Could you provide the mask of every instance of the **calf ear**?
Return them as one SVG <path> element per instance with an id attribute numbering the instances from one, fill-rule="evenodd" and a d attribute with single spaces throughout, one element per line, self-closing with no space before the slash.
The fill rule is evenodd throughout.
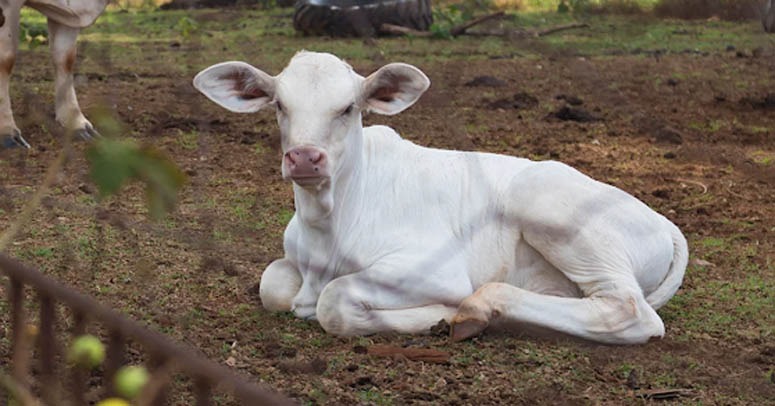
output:
<path id="1" fill-rule="evenodd" d="M 424 73 L 414 66 L 401 63 L 393 63 L 384 66 L 366 78 L 363 85 L 362 99 L 364 103 L 363 109 L 385 115 L 394 115 L 404 110 L 414 104 L 430 85 L 430 81 Z"/>
<path id="2" fill-rule="evenodd" d="M 259 110 L 272 101 L 275 87 L 275 78 L 244 62 L 224 62 L 209 67 L 197 74 L 193 81 L 194 87 L 216 103 L 231 111 L 241 113 L 251 113 Z"/>

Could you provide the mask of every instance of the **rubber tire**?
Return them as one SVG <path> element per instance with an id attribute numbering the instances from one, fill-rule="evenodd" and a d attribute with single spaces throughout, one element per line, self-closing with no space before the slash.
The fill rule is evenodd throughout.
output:
<path id="1" fill-rule="evenodd" d="M 337 37 L 372 37 L 379 34 L 379 27 L 385 23 L 397 25 L 423 31 L 428 30 L 432 22 L 432 14 L 430 0 L 387 0 L 365 1 L 361 3 L 371 3 L 354 6 L 339 6 L 343 1 L 298 0 L 296 4 L 293 21 L 295 29 L 307 35 L 327 35 Z"/>

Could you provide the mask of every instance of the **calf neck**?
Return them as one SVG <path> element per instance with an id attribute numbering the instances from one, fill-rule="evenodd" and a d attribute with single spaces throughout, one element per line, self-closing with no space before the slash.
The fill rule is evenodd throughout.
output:
<path id="1" fill-rule="evenodd" d="M 403 139 L 390 128 L 382 126 L 362 127 L 362 113 L 396 114 L 413 105 L 431 83 L 419 69 L 405 64 L 389 64 L 364 78 L 338 58 L 328 54 L 300 52 L 280 74 L 274 77 L 243 62 L 225 62 L 203 70 L 194 80 L 194 86 L 218 104 L 234 112 L 250 113 L 270 106 L 275 108 L 282 141 L 282 177 L 293 182 L 296 211 L 284 234 L 284 257 L 271 263 L 261 276 L 260 293 L 264 308 L 275 311 L 292 311 L 301 318 L 318 320 L 325 330 L 336 335 L 356 335 L 390 331 L 421 334 L 442 319 L 452 323 L 452 339 L 459 340 L 474 336 L 490 326 L 518 329 L 535 327 L 605 343 L 624 344 L 640 343 L 664 334 L 664 325 L 655 310 L 664 304 L 680 287 L 688 256 L 685 238 L 674 224 L 622 190 L 594 180 L 559 162 L 540 162 L 500 155 L 424 148 Z"/>

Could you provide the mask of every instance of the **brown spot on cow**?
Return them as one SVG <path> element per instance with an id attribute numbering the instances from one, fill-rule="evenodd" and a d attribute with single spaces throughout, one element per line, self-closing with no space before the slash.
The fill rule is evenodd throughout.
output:
<path id="1" fill-rule="evenodd" d="M 11 54 L 12 55 L 9 55 L 5 58 L 0 58 L 0 73 L 7 74 L 5 75 L 10 75 L 15 63 L 15 56 Z"/>
<path id="2" fill-rule="evenodd" d="M 74 46 L 72 49 L 68 51 L 65 55 L 64 61 L 63 68 L 65 72 L 69 73 L 73 72 L 73 70 L 76 58 L 76 49 Z"/>

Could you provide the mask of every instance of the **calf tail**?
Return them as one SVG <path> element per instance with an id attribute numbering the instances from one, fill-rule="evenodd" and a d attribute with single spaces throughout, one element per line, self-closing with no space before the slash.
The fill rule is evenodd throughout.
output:
<path id="1" fill-rule="evenodd" d="M 673 242 L 673 259 L 667 274 L 664 279 L 658 287 L 646 297 L 647 303 L 656 310 L 663 306 L 676 292 L 682 283 L 688 261 L 688 246 L 685 238 L 677 226 L 668 220 L 665 220 L 669 225 Z"/>

